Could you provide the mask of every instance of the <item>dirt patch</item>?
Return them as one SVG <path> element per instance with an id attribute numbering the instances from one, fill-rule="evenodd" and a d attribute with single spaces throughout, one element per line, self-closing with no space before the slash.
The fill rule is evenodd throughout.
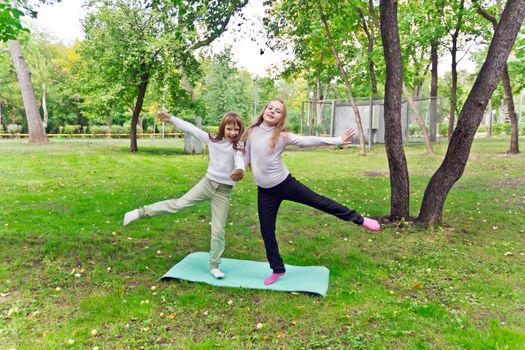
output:
<path id="1" fill-rule="evenodd" d="M 507 178 L 501 179 L 496 181 L 496 184 L 501 187 L 513 188 L 517 188 L 525 184 L 525 177 L 522 177 L 518 178 Z"/>
<path id="2" fill-rule="evenodd" d="M 368 171 L 364 173 L 364 176 L 371 177 L 381 177 L 386 176 L 389 174 L 382 172 L 372 171 Z"/>

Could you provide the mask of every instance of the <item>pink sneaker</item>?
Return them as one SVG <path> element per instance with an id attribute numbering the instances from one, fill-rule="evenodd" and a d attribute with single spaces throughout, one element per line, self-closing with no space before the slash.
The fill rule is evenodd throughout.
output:
<path id="1" fill-rule="evenodd" d="M 381 227 L 378 221 L 368 218 L 364 218 L 364 222 L 363 222 L 362 226 L 372 231 L 379 231 Z"/>
<path id="2" fill-rule="evenodd" d="M 265 285 L 270 285 L 274 283 L 281 277 L 285 275 L 284 271 L 283 273 L 272 273 L 272 275 L 263 281 Z"/>

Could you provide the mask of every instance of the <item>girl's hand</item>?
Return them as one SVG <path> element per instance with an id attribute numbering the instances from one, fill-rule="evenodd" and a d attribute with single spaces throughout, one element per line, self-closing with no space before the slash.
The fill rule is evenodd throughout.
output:
<path id="1" fill-rule="evenodd" d="M 157 115 L 158 119 L 164 122 L 169 122 L 170 120 L 170 116 L 163 112 L 158 112 Z"/>
<path id="2" fill-rule="evenodd" d="M 242 179 L 244 176 L 244 171 L 240 169 L 234 169 L 230 175 L 230 178 L 234 181 L 238 181 Z"/>
<path id="3" fill-rule="evenodd" d="M 354 130 L 350 128 L 351 129 L 345 129 L 343 132 L 341 136 L 343 146 L 344 145 L 349 144 L 351 143 L 351 139 L 355 132 Z"/>

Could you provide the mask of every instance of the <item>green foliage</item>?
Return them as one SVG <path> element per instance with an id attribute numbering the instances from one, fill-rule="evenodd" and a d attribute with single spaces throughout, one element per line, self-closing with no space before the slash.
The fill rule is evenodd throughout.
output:
<path id="1" fill-rule="evenodd" d="M 511 134 L 511 124 L 509 123 L 494 123 L 492 126 L 492 135 L 497 136 L 502 134 L 509 135 Z"/>
<path id="2" fill-rule="evenodd" d="M 448 137 L 448 122 L 444 123 L 441 123 L 439 132 L 442 137 Z"/>
<path id="3" fill-rule="evenodd" d="M 241 75 L 238 70 L 234 65 L 230 48 L 226 48 L 225 51 L 213 57 L 206 68 L 205 72 L 206 78 L 202 88 L 201 97 L 207 109 L 203 124 L 218 125 L 223 115 L 229 111 L 234 111 L 240 114 L 246 120 L 250 120 L 247 117 L 252 115 L 251 109 L 253 97 L 248 94 L 249 90 L 254 91 L 251 87 L 252 83 L 247 75 Z"/>
<path id="4" fill-rule="evenodd" d="M 119 125 L 111 125 L 110 128 L 111 133 L 114 134 L 121 134 L 125 133 L 124 128 L 123 126 Z"/>
<path id="5" fill-rule="evenodd" d="M 0 42 L 5 42 L 9 40 L 16 40 L 17 36 L 22 32 L 28 30 L 22 27 L 21 21 L 21 17 L 25 14 L 23 12 L 16 8 L 12 6 L 12 1 L 8 0 L 0 0 Z"/>
<path id="6" fill-rule="evenodd" d="M 111 131 L 111 129 L 104 125 L 105 126 L 99 125 L 92 125 L 89 127 L 90 133 L 95 134 L 100 134 L 105 135 L 110 133 Z"/>
<path id="7" fill-rule="evenodd" d="M 80 133 L 81 129 L 81 125 L 71 125 L 65 124 L 62 130 L 62 132 L 65 134 L 76 134 Z"/>
<path id="8" fill-rule="evenodd" d="M 200 106 L 192 100 L 190 92 L 200 76 L 200 68 L 193 54 L 194 50 L 209 44 L 227 28 L 220 23 L 225 22 L 244 5 L 246 1 L 232 0 L 218 2 L 205 0 L 185 2 L 158 2 L 126 0 L 114 0 L 110 1 L 94 1 L 89 3 L 91 10 L 84 21 L 86 40 L 81 44 L 80 53 L 81 57 L 76 67 L 77 76 L 85 98 L 84 109 L 90 117 L 109 115 L 135 105 L 137 101 L 138 88 L 141 83 L 155 88 L 154 92 L 146 93 L 146 106 L 152 103 L 160 104 L 178 115 L 198 111 Z"/>
<path id="9" fill-rule="evenodd" d="M 7 131 L 8 133 L 13 135 L 14 134 L 22 133 L 22 126 L 18 124 L 9 124 L 7 127 Z"/>
<path id="10" fill-rule="evenodd" d="M 487 133 L 488 131 L 488 125 L 483 125 L 483 124 L 479 126 L 477 130 L 478 133 Z"/>

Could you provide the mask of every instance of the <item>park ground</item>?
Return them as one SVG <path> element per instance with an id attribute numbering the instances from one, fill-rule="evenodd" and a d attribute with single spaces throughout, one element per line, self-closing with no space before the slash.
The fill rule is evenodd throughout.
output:
<path id="1" fill-rule="evenodd" d="M 181 140 L 139 140 L 140 153 L 130 154 L 128 140 L 54 140 L 47 146 L 33 146 L 24 141 L 0 140 L 0 349 L 314 349 L 525 349 L 525 155 L 507 155 L 508 140 L 477 138 L 465 172 L 448 196 L 441 226 L 421 229 L 408 222 L 386 225 L 381 232 L 371 234 L 361 228 L 298 204 L 284 203 L 278 221 L 278 237 L 285 263 L 296 265 L 324 265 L 331 270 L 329 291 L 325 298 L 306 294 L 223 288 L 182 281 L 157 281 L 168 269 L 191 252 L 209 250 L 209 203 L 203 203 L 175 215 L 140 220 L 125 228 L 121 225 L 123 213 L 136 207 L 183 194 L 205 174 L 207 156 L 183 154 Z M 356 149 L 329 148 L 286 151 L 284 159 L 294 176 L 318 192 L 342 202 L 364 214 L 380 218 L 389 214 L 389 187 L 388 166 L 383 146 L 378 145 L 365 157 L 359 157 Z M 225 257 L 266 261 L 258 227 L 255 186 L 249 172 L 234 190 L 227 228 Z M 417 215 L 426 184 L 447 150 L 445 143 L 435 145 L 437 156 L 426 156 L 423 145 L 413 145 L 406 148 L 410 174 L 412 215 Z"/>

